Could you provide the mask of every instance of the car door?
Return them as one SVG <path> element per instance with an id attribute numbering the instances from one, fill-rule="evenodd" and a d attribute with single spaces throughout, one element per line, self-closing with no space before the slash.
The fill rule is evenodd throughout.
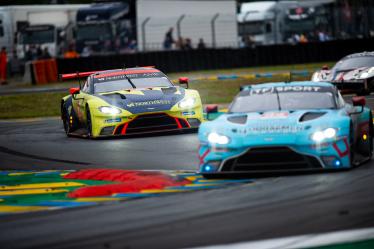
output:
<path id="1" fill-rule="evenodd" d="M 87 98 L 89 97 L 90 93 L 90 79 L 87 79 L 79 94 L 75 95 L 75 97 L 73 100 L 73 107 L 79 121 L 82 124 L 86 122 L 86 108 Z"/>

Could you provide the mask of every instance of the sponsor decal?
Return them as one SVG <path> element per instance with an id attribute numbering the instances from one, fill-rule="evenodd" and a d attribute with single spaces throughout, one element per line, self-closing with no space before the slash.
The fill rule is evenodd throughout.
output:
<path id="1" fill-rule="evenodd" d="M 156 78 L 161 77 L 166 78 L 164 74 L 160 72 L 150 72 L 148 73 L 135 73 L 129 74 L 125 73 L 111 74 L 113 75 L 109 74 L 107 75 L 109 76 L 95 77 L 95 83 L 99 83 L 113 81 L 123 80 L 141 78 Z"/>
<path id="2" fill-rule="evenodd" d="M 284 125 L 281 125 L 277 126 L 264 126 L 252 127 L 245 129 L 246 133 L 251 134 L 283 134 L 303 132 L 304 128 L 303 126 L 296 126 Z"/>
<path id="3" fill-rule="evenodd" d="M 155 100 L 151 101 L 135 102 L 128 103 L 126 106 L 130 108 L 135 107 L 149 106 L 154 105 L 167 105 L 171 104 L 171 101 L 169 100 Z"/>
<path id="4" fill-rule="evenodd" d="M 114 119 L 109 119 L 105 120 L 105 123 L 110 123 L 121 122 L 121 118 L 112 118 Z"/>
<path id="5" fill-rule="evenodd" d="M 193 111 L 189 112 L 182 112 L 182 115 L 186 116 L 191 115 L 195 115 L 195 112 Z"/>
<path id="6" fill-rule="evenodd" d="M 280 86 L 276 87 L 268 87 L 255 89 L 251 89 L 249 92 L 250 95 L 257 94 L 261 94 L 274 93 L 279 92 L 277 93 L 284 92 L 321 92 L 323 89 L 323 87 L 313 86 Z M 324 87 L 327 89 L 329 88 Z"/>
<path id="7" fill-rule="evenodd" d="M 260 118 L 263 119 L 283 119 L 288 118 L 289 114 L 288 112 L 270 112 L 262 114 Z"/>

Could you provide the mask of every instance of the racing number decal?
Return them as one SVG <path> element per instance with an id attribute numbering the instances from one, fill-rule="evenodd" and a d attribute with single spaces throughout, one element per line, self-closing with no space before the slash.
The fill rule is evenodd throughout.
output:
<path id="1" fill-rule="evenodd" d="M 200 152 L 199 154 L 198 158 L 199 156 L 199 165 L 202 165 L 204 162 L 205 157 L 210 153 L 210 149 L 208 147 L 203 153 L 200 157 Z M 200 146 L 199 149 L 200 151 Z"/>
<path id="2" fill-rule="evenodd" d="M 336 142 L 333 145 L 334 148 L 337 152 L 339 156 L 340 157 L 344 157 L 348 155 L 349 155 L 349 151 L 350 151 L 349 145 L 346 136 L 343 140 L 344 143 L 346 148 L 345 151 L 342 152 L 338 146 Z"/>

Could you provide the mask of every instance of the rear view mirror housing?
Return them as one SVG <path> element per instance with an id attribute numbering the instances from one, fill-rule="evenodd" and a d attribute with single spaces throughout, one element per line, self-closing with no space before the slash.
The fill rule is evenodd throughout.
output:
<path id="1" fill-rule="evenodd" d="M 210 114 L 218 113 L 218 105 L 207 105 L 205 109 L 206 113 L 206 116 L 207 120 L 210 120 L 209 117 Z"/>
<path id="2" fill-rule="evenodd" d="M 80 92 L 80 88 L 70 88 L 69 90 L 70 94 L 74 97 L 74 95 L 81 93 Z"/>
<path id="3" fill-rule="evenodd" d="M 187 77 L 180 77 L 179 80 L 179 84 L 182 85 L 186 85 L 187 90 L 189 87 L 189 78 Z"/>
<path id="4" fill-rule="evenodd" d="M 365 104 L 366 106 L 366 101 L 365 97 L 361 96 L 356 96 L 352 97 L 352 103 L 354 107 L 361 107 L 359 111 L 357 111 L 350 113 L 350 115 L 355 114 L 359 114 L 363 112 L 364 108 Z"/>

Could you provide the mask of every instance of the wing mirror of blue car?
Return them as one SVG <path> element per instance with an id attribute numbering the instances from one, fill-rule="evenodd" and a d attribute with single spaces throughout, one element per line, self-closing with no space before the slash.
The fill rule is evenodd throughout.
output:
<path id="1" fill-rule="evenodd" d="M 212 117 L 212 114 L 217 114 L 218 112 L 218 105 L 208 105 L 205 110 L 206 112 L 206 118 L 207 120 L 211 120 L 210 117 Z"/>
<path id="2" fill-rule="evenodd" d="M 182 85 L 186 85 L 187 90 L 189 87 L 189 78 L 187 77 L 180 77 L 179 80 L 179 84 Z"/>
<path id="3" fill-rule="evenodd" d="M 361 107 L 360 110 L 361 111 L 358 111 L 350 113 L 351 114 L 359 114 L 363 112 L 364 108 L 365 104 L 366 106 L 366 101 L 365 97 L 361 96 L 354 96 L 356 97 L 352 97 L 352 103 L 354 107 Z"/>
<path id="4" fill-rule="evenodd" d="M 70 88 L 69 91 L 73 98 L 75 98 L 75 95 L 80 93 L 80 88 Z"/>

